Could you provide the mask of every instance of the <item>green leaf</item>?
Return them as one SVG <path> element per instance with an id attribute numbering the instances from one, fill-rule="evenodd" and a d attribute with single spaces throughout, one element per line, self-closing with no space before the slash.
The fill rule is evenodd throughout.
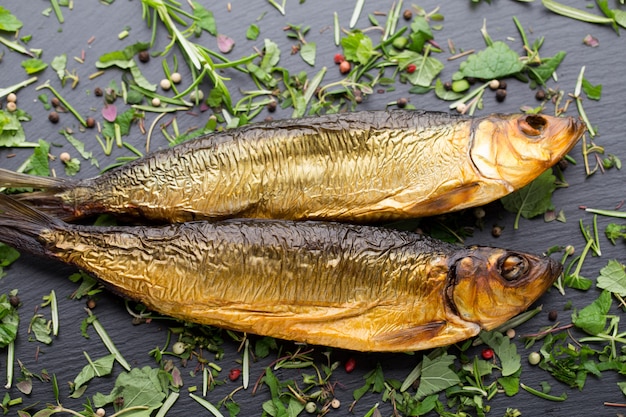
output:
<path id="1" fill-rule="evenodd" d="M 97 68 L 105 68 L 112 65 L 117 61 L 123 61 L 123 62 L 131 60 L 137 53 L 146 50 L 150 47 L 150 44 L 145 42 L 137 42 L 133 44 L 126 47 L 122 50 L 114 51 L 103 54 L 96 63 Z"/>
<path id="2" fill-rule="evenodd" d="M 626 396 L 626 382 L 618 382 L 617 384 L 623 394 Z"/>
<path id="3" fill-rule="evenodd" d="M 49 321 L 42 316 L 37 314 L 38 315 L 34 315 L 30 322 L 29 329 L 34 335 L 36 340 L 42 343 L 47 344 L 52 344 L 51 329 L 49 325 Z"/>
<path id="4" fill-rule="evenodd" d="M 257 24 L 251 24 L 248 28 L 246 34 L 246 38 L 249 40 L 256 40 L 260 34 L 260 30 Z"/>
<path id="5" fill-rule="evenodd" d="M 3 243 L 0 243 L 0 267 L 5 267 L 10 265 L 14 262 L 20 257 L 20 253 L 15 249 Z"/>
<path id="6" fill-rule="evenodd" d="M 460 99 L 465 94 L 455 92 L 451 90 L 447 90 L 444 86 L 440 79 L 437 79 L 435 86 L 435 93 L 438 98 L 442 100 L 449 101 L 454 101 Z"/>
<path id="7" fill-rule="evenodd" d="M 602 85 L 600 84 L 594 86 L 585 78 L 583 78 L 582 83 L 582 88 L 585 93 L 589 99 L 594 100 L 600 100 L 602 92 Z"/>
<path id="8" fill-rule="evenodd" d="M 31 58 L 21 62 L 21 66 L 25 69 L 26 73 L 30 75 L 40 72 L 47 68 L 48 64 L 37 58 Z"/>
<path id="9" fill-rule="evenodd" d="M 564 274 L 564 283 L 567 287 L 584 291 L 588 290 L 592 286 L 593 282 L 592 280 L 582 276 L 579 274 Z"/>
<path id="10" fill-rule="evenodd" d="M 411 27 L 411 32 L 409 36 L 409 42 L 405 48 L 415 52 L 421 53 L 423 51 L 424 45 L 427 41 L 434 38 L 428 20 L 423 16 L 419 15 L 414 17 L 410 27 Z"/>
<path id="11" fill-rule="evenodd" d="M 516 345 L 507 337 L 497 331 L 484 332 L 484 331 L 479 334 L 481 340 L 494 350 L 494 352 L 500 360 L 502 371 L 502 375 L 505 377 L 515 374 L 521 367 L 521 358 L 517 351 Z"/>
<path id="12" fill-rule="evenodd" d="M 316 44 L 313 42 L 309 42 L 307 43 L 302 45 L 300 51 L 300 55 L 303 60 L 308 64 L 312 66 L 316 65 L 315 64 L 316 52 Z"/>
<path id="13" fill-rule="evenodd" d="M 536 82 L 541 85 L 544 85 L 547 80 L 551 77 L 567 54 L 563 51 L 559 51 L 555 56 L 547 58 L 543 58 L 540 65 L 536 67 L 528 67 L 528 72 L 530 77 Z"/>
<path id="14" fill-rule="evenodd" d="M 19 322 L 19 316 L 16 307 L 13 307 L 9 301 L 9 296 L 3 293 L 0 297 L 0 348 L 4 348 L 16 339 Z"/>
<path id="15" fill-rule="evenodd" d="M 626 238 L 626 225 L 621 225 L 614 223 L 609 223 L 605 229 L 605 233 L 607 237 L 611 242 L 614 246 L 616 244 L 615 240 L 622 238 Z"/>
<path id="16" fill-rule="evenodd" d="M 0 7 L 0 30 L 10 32 L 14 32 L 18 30 L 22 27 L 23 23 L 7 9 L 1 6 Z"/>
<path id="17" fill-rule="evenodd" d="M 63 54 L 58 56 L 54 57 L 51 63 L 51 67 L 56 71 L 57 75 L 61 81 L 64 81 L 65 77 L 65 73 L 67 62 L 67 54 Z"/>
<path id="18" fill-rule="evenodd" d="M 553 209 L 552 200 L 551 201 L 552 194 L 556 188 L 556 177 L 552 174 L 552 169 L 548 169 L 528 185 L 502 198 L 501 201 L 505 209 L 513 213 L 517 213 L 516 226 L 517 229 L 518 219 L 520 215 L 526 218 L 531 218 L 543 214 L 547 211 Z"/>
<path id="19" fill-rule="evenodd" d="M 372 56 L 376 54 L 371 38 L 359 31 L 355 31 L 348 36 L 341 39 L 341 43 L 344 51 L 344 55 L 347 60 L 361 64 L 366 64 Z"/>
<path id="20" fill-rule="evenodd" d="M 99 393 L 93 396 L 93 402 L 95 407 L 102 407 L 108 404 L 114 403 L 115 412 L 132 407 L 146 407 L 146 410 L 133 410 L 122 413 L 126 417 L 150 417 L 152 411 L 160 407 L 166 396 L 163 389 L 160 377 L 160 373 L 164 371 L 146 366 L 142 368 L 133 368 L 131 371 L 122 373 L 116 379 L 115 385 L 110 394 L 106 395 Z M 121 407 L 115 403 L 115 399 L 122 396 L 124 400 L 123 406 Z"/>
<path id="21" fill-rule="evenodd" d="M 433 394 L 440 392 L 459 383 L 460 380 L 457 374 L 450 368 L 454 364 L 455 356 L 444 353 L 432 359 L 425 355 L 422 362 L 420 382 L 416 394 L 416 398 L 421 399 Z"/>
<path id="22" fill-rule="evenodd" d="M 623 264 L 622 264 L 616 260 L 609 260 L 606 266 L 601 269 L 600 274 L 597 279 L 597 286 L 600 288 L 622 296 L 626 296 L 626 272 Z"/>
<path id="23" fill-rule="evenodd" d="M 509 376 L 507 377 L 497 378 L 498 384 L 500 384 L 504 391 L 507 396 L 512 396 L 516 395 L 519 391 L 520 385 L 520 376 Z"/>
<path id="24" fill-rule="evenodd" d="M 260 68 L 267 72 L 271 72 L 278 63 L 280 59 L 280 49 L 276 43 L 268 39 L 265 39 L 264 46 L 264 52 L 263 57 L 261 61 Z"/>
<path id="25" fill-rule="evenodd" d="M 217 28 L 215 19 L 213 13 L 205 8 L 198 1 L 193 1 L 193 13 L 196 18 L 196 23 L 201 29 L 206 31 L 215 37 L 217 34 Z"/>
<path id="26" fill-rule="evenodd" d="M 90 361 L 86 353 L 85 355 L 88 359 L 89 363 L 83 367 L 79 374 L 74 378 L 72 390 L 75 391 L 95 377 L 102 377 L 111 374 L 113 366 L 115 362 L 115 356 L 111 354 L 103 357 L 95 361 Z"/>
<path id="27" fill-rule="evenodd" d="M 365 381 L 365 385 L 360 388 L 353 391 L 353 398 L 357 401 L 370 390 L 373 392 L 378 393 L 382 392 L 384 388 L 384 377 L 382 367 L 378 362 L 376 368 L 369 372 L 364 376 Z"/>
<path id="28" fill-rule="evenodd" d="M 575 311 L 572 315 L 572 322 L 577 327 L 592 335 L 596 335 L 604 330 L 606 326 L 607 315 L 612 304 L 611 293 L 605 290 L 600 295 L 600 296 L 589 305 L 579 311 Z"/>
<path id="29" fill-rule="evenodd" d="M 471 77 L 486 80 L 497 79 L 518 73 L 524 68 L 524 64 L 520 59 L 519 55 L 514 51 L 505 43 L 501 41 L 496 41 L 490 46 L 474 55 L 470 55 L 467 60 L 460 65 L 460 71 L 464 77 Z"/>
<path id="30" fill-rule="evenodd" d="M 428 56 L 422 56 L 420 60 L 416 62 L 417 68 L 413 73 L 408 75 L 407 79 L 414 85 L 425 87 L 429 87 L 442 70 L 443 70 L 444 66 L 438 59 Z"/>
<path id="31" fill-rule="evenodd" d="M 32 175 L 45 176 L 50 176 L 49 163 L 49 157 L 48 159 L 50 145 L 45 141 L 40 139 L 38 147 L 34 149 L 32 156 L 29 158 L 29 162 L 27 172 Z"/>

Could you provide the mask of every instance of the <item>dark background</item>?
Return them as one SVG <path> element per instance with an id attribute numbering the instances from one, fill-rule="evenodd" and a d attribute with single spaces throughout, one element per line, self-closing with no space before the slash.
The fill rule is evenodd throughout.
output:
<path id="1" fill-rule="evenodd" d="M 516 16 L 528 32 L 530 41 L 545 36 L 541 56 L 551 56 L 562 49 L 568 55 L 558 70 L 558 82 L 549 80 L 550 87 L 572 93 L 581 67 L 586 66 L 585 78 L 604 87 L 601 101 L 584 100 L 589 118 L 599 131 L 596 143 L 625 160 L 622 116 L 626 86 L 623 81 L 625 41 L 608 26 L 593 25 L 555 15 L 543 8 L 539 2 L 527 3 L 505 0 L 496 0 L 491 4 L 457 0 L 450 2 L 422 1 L 418 4 L 429 11 L 440 5 L 443 29 L 435 32 L 435 39 L 446 51 L 438 57 L 446 64 L 441 80 L 449 80 L 461 60 L 448 62 L 447 41 L 452 39 L 458 50 L 485 49 L 480 29 L 485 20 L 491 38 L 504 41 L 520 53 L 522 43 L 511 17 Z M 89 80 L 99 56 L 138 41 L 150 41 L 150 32 L 142 18 L 140 1 L 118 0 L 108 6 L 95 1 L 75 1 L 73 10 L 63 9 L 65 24 L 41 14 L 50 4 L 44 1 L 5 0 L 2 4 L 25 23 L 20 36 L 33 34 L 28 47 L 43 49 L 42 59 L 49 63 L 56 54 L 67 53 L 69 71 L 76 70 L 81 82 L 73 91 L 67 84 L 63 89 L 52 67 L 38 75 L 38 82 L 18 92 L 18 106 L 34 117 L 24 125 L 29 142 L 41 139 L 64 146 L 50 148 L 55 157 L 65 150 L 79 157 L 58 131 L 69 126 L 97 157 L 101 168 L 115 162 L 115 157 L 131 155 L 128 150 L 115 148 L 111 157 L 104 156 L 92 129 L 82 132 L 72 114 L 62 114 L 58 125 L 51 124 L 34 88 L 48 79 L 81 114 L 101 120 L 102 99 L 93 96 L 94 87 L 106 87 L 111 80 L 121 81 L 121 71 L 112 69 L 94 80 Z M 67 399 L 67 385 L 86 363 L 82 353 L 85 349 L 94 360 L 108 353 L 92 330 L 90 340 L 81 337 L 79 326 L 85 315 L 83 302 L 67 299 L 77 286 L 66 279 L 73 269 L 23 254 L 0 282 L 1 293 L 17 288 L 23 305 L 20 309 L 21 323 L 16 355 L 32 373 L 39 373 L 44 369 L 57 375 L 64 405 L 80 410 L 82 401 Z M 266 1 L 246 1 L 220 2 L 201 2 L 216 15 L 218 31 L 234 38 L 237 44 L 228 57 L 233 59 L 253 53 L 253 48 L 262 49 L 264 37 L 271 39 L 281 47 L 281 65 L 293 73 L 304 70 L 312 77 L 323 66 L 329 67 L 324 83 L 341 79 L 332 57 L 341 50 L 333 42 L 333 12 L 338 12 L 342 27 L 348 27 L 355 2 L 326 1 L 288 2 L 284 17 Z M 564 171 L 569 188 L 556 190 L 553 200 L 556 209 L 564 211 L 567 221 L 546 223 L 542 219 L 522 220 L 519 230 L 513 228 L 514 215 L 504 212 L 497 203 L 488 207 L 483 230 L 477 229 L 465 243 L 499 246 L 540 253 L 555 245 L 574 245 L 579 255 L 585 243 L 579 229 L 579 220 L 590 226 L 593 217 L 579 209 L 579 205 L 613 209 L 624 199 L 624 171 L 613 170 L 586 178 L 580 142 L 570 154 L 579 162 Z M 591 376 L 581 393 L 561 385 L 543 370 L 526 365 L 527 350 L 518 342 L 524 368 L 521 379 L 525 384 L 538 388 L 541 381 L 551 382 L 555 396 L 567 391 L 569 398 L 561 404 L 543 400 L 523 392 L 511 398 L 499 393 L 491 402 L 493 416 L 503 415 L 507 407 L 520 409 L 524 416 L 614 415 L 620 410 L 603 406 L 603 402 L 626 402 L 613 373 L 600 379 Z M 121 300 L 104 292 L 99 297 L 95 313 L 126 359 L 135 367 L 155 364 L 148 351 L 165 343 L 168 323 L 159 321 L 135 327 Z M 373 354 L 333 351 L 331 359 L 343 361 L 352 356 L 358 361 L 356 371 L 349 374 L 339 367 L 332 376 L 342 407 L 329 415 L 347 415 L 353 390 L 363 385 L 363 376 L 380 361 L 385 377 L 403 380 L 419 361 L 422 355 Z M 61 334 L 49 346 L 28 341 L 27 328 L 31 314 L 53 288 L 59 300 Z M 570 313 L 562 310 L 568 300 L 581 309 L 599 295 L 595 287 L 585 293 L 570 289 L 562 297 L 554 288 L 539 301 L 545 310 L 518 330 L 518 334 L 532 332 L 550 323 L 546 312 L 557 309 L 561 323 L 568 324 Z M 448 111 L 448 104 L 431 94 L 421 95 L 408 94 L 409 86 L 397 83 L 395 91 L 372 94 L 359 107 L 363 110 L 380 110 L 404 96 L 418 109 Z M 523 105 L 539 105 L 528 85 L 511 78 L 505 103 L 497 103 L 489 90 L 484 98 L 484 109 L 476 113 L 515 112 Z M 281 29 L 288 24 L 312 26 L 306 39 L 317 43 L 317 66 L 311 69 L 299 56 L 288 54 L 294 42 Z M 0 89 L 28 78 L 19 64 L 25 57 L 0 45 Z M 581 275 L 594 279 L 610 259 L 625 261 L 623 242 L 614 247 L 601 235 L 603 257 L 586 259 Z M 202 378 L 189 376 L 193 364 L 183 370 L 184 388 L 170 415 L 206 412 L 187 396 L 187 386 L 202 386 Z M 242 390 L 234 398 L 242 407 L 241 416 L 262 414 L 261 404 L 270 396 L 264 387 L 254 396 Z M 0 149 L 0 167 L 16 170 L 33 151 L 29 149 Z M 24 406 L 39 402 L 35 409 L 55 401 L 50 384 L 35 382 L 32 395 L 24 398 Z M 219 378 L 227 380 L 227 370 L 239 366 L 238 344 L 226 337 L 225 356 L 218 364 L 224 369 Z M 354 415 L 363 415 L 377 402 L 383 415 L 391 415 L 391 406 L 374 393 L 363 398 L 354 409 Z M 180 131 L 205 125 L 207 114 L 176 114 Z M 371 2 L 367 2 L 356 27 L 368 28 L 367 14 L 375 11 L 388 12 L 392 2 Z M 158 83 L 163 76 L 160 58 L 155 58 L 139 68 L 151 82 Z M 230 92 L 254 87 L 248 76 L 230 72 Z M 87 395 L 110 392 L 115 378 L 109 377 L 92 382 Z M 228 381 L 206 397 L 215 404 L 239 384 Z M 146 140 L 135 125 L 126 141 L 143 151 Z M 245 40 L 246 29 L 253 22 L 260 27 L 261 34 L 255 42 Z M 253 384 L 272 357 L 251 365 L 251 380 Z M 98 168 L 83 160 L 79 178 L 98 175 Z M 168 145 L 158 130 L 153 136 L 151 150 Z M 163 27 L 159 27 L 159 39 L 152 51 L 160 51 L 167 43 Z M 596 48 L 585 46 L 582 41 L 588 33 L 598 38 L 600 45 Z M 205 33 L 197 40 L 216 50 L 216 39 Z M 501 238 L 493 238 L 490 230 L 496 224 L 504 228 Z M 58 175 L 65 176 L 59 159 L 50 163 Z M 275 118 L 290 117 L 291 109 L 274 113 Z M 599 217 L 600 232 L 613 219 Z M 130 36 L 120 41 L 116 35 L 128 27 Z M 280 379 L 298 375 L 297 371 L 279 372 Z M 178 59 L 185 81 L 190 79 L 182 60 Z M 571 5 L 584 9 L 588 2 L 568 1 Z M 146 127 L 157 115 L 146 113 Z M 85 53 L 84 65 L 72 59 Z M 566 114 L 577 116 L 573 102 Z M 3 362 L 0 369 L 3 381 L 6 367 Z M 261 120 L 269 114 L 265 110 L 256 120 Z M 548 105 L 546 112 L 551 114 L 554 106 Z M 10 396 L 21 395 L 14 388 Z M 122 369 L 116 364 L 115 375 Z"/>

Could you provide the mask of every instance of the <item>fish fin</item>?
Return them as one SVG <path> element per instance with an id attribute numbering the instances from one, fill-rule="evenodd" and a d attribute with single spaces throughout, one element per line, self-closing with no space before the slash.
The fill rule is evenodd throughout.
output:
<path id="1" fill-rule="evenodd" d="M 40 189 L 64 189 L 68 187 L 69 180 L 59 178 L 38 176 L 15 172 L 5 169 L 0 168 L 0 187 L 19 188 L 26 187 Z"/>
<path id="2" fill-rule="evenodd" d="M 406 344 L 413 344 L 426 342 L 436 337 L 446 327 L 447 323 L 446 321 L 437 321 L 429 323 L 415 326 L 407 327 L 394 331 L 388 332 L 375 336 L 374 340 L 390 344 L 390 343 L 403 345 Z"/>
<path id="3" fill-rule="evenodd" d="M 410 214 L 414 212 L 421 213 L 420 216 L 429 215 L 424 212 L 435 214 L 445 212 L 454 211 L 465 207 L 466 202 L 473 200 L 475 195 L 480 189 L 480 184 L 476 182 L 465 184 L 457 185 L 435 199 L 415 204 L 405 209 L 405 212 Z"/>
<path id="4" fill-rule="evenodd" d="M 54 228 L 63 228 L 64 224 L 59 220 L 32 208 L 25 204 L 7 195 L 0 193 L 0 241 L 16 248 L 37 254 L 45 254 L 45 249 L 38 239 L 43 232 Z"/>

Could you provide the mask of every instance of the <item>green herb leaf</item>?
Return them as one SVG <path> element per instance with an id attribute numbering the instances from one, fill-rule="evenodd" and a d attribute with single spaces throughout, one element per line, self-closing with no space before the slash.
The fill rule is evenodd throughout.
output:
<path id="1" fill-rule="evenodd" d="M 501 41 L 496 41 L 490 46 L 474 55 L 470 55 L 467 60 L 460 65 L 460 71 L 464 78 L 471 77 L 486 80 L 497 79 L 518 73 L 524 68 L 524 64 L 520 59 L 519 55 L 514 51 L 505 43 Z"/>
<path id="2" fill-rule="evenodd" d="M 300 51 L 300 55 L 303 60 L 308 64 L 312 66 L 316 65 L 315 64 L 316 52 L 316 44 L 313 42 L 309 42 L 307 43 L 302 45 Z"/>
<path id="3" fill-rule="evenodd" d="M 626 296 L 626 273 L 624 265 L 616 260 L 610 260 L 605 267 L 600 270 L 600 275 L 597 279 L 597 286 L 600 288 L 622 296 Z"/>
<path id="4" fill-rule="evenodd" d="M 459 383 L 460 380 L 457 374 L 450 368 L 454 364 L 455 357 L 444 352 L 431 360 L 428 356 L 424 356 L 422 364 L 420 382 L 415 398 L 421 399 L 428 396 L 442 391 Z"/>
<path id="5" fill-rule="evenodd" d="M 16 307 L 13 307 L 9 301 L 9 295 L 3 293 L 0 297 L 0 348 L 4 348 L 14 341 L 16 337 L 19 323 L 19 316 Z"/>
<path id="6" fill-rule="evenodd" d="M 142 368 L 133 368 L 131 371 L 122 373 L 117 377 L 114 387 L 110 394 L 106 395 L 99 393 L 93 396 L 93 402 L 95 407 L 102 407 L 113 402 L 116 412 L 133 407 L 145 407 L 145 409 L 139 410 L 130 410 L 124 413 L 124 417 L 149 417 L 154 410 L 161 406 L 166 396 L 161 382 L 161 373 L 165 373 L 165 371 L 150 368 L 146 366 Z M 124 397 L 124 402 L 121 408 L 114 400 L 119 397 Z"/>
<path id="7" fill-rule="evenodd" d="M 45 319 L 42 315 L 36 314 L 31 320 L 29 327 L 29 333 L 31 332 L 35 335 L 35 340 L 45 344 L 52 344 L 51 329 L 49 321 Z"/>
<path id="8" fill-rule="evenodd" d="M 437 79 L 435 86 L 435 93 L 438 98 L 442 100 L 449 101 L 454 101 L 460 99 L 465 94 L 455 92 L 451 90 L 446 89 L 442 83 L 441 79 Z"/>
<path id="9" fill-rule="evenodd" d="M 29 159 L 28 167 L 26 171 L 31 175 L 46 176 L 50 176 L 49 163 L 49 157 L 48 159 L 50 145 L 46 141 L 39 139 L 39 146 L 35 148 L 32 155 Z"/>
<path id="10" fill-rule="evenodd" d="M 27 74 L 31 75 L 42 71 L 47 68 L 48 64 L 37 58 L 33 58 L 22 61 L 21 65 L 25 70 Z"/>
<path id="11" fill-rule="evenodd" d="M 23 23 L 7 9 L 1 6 L 0 7 L 0 30 L 10 32 L 14 32 L 20 29 L 23 25 Z"/>
<path id="12" fill-rule="evenodd" d="M 74 379 L 72 389 L 75 391 L 95 377 L 102 377 L 111 374 L 113 366 L 115 362 L 115 356 L 111 354 L 103 357 L 95 361 L 91 361 L 85 352 L 85 355 L 89 363 L 85 365 L 79 374 Z"/>
<path id="13" fill-rule="evenodd" d="M 96 63 L 97 68 L 106 68 L 109 66 L 114 65 L 114 62 L 121 61 L 125 62 L 130 60 L 138 53 L 142 51 L 146 50 L 150 47 L 150 43 L 140 42 L 136 43 L 128 46 L 122 50 L 115 51 L 106 53 L 99 57 L 99 59 Z"/>
<path id="14" fill-rule="evenodd" d="M 502 375 L 505 377 L 515 374 L 521 367 L 521 358 L 517 351 L 517 347 L 510 339 L 499 332 L 495 331 L 485 332 L 484 331 L 479 334 L 481 340 L 494 350 L 494 352 L 500 360 L 502 371 Z"/>
<path id="15" fill-rule="evenodd" d="M 607 315 L 610 309 L 612 303 L 611 294 L 609 291 L 603 291 L 598 298 L 589 305 L 579 311 L 575 311 L 572 315 L 572 322 L 577 327 L 592 335 L 596 335 L 604 330 L 606 326 Z"/>
<path id="16" fill-rule="evenodd" d="M 585 78 L 583 78 L 582 83 L 582 88 L 585 93 L 589 99 L 594 100 L 600 100 L 602 92 L 602 85 L 600 84 L 594 86 Z"/>
<path id="17" fill-rule="evenodd" d="M 615 223 L 611 223 L 606 226 L 605 233 L 607 237 L 612 243 L 614 245 L 616 244 L 615 240 L 622 238 L 626 238 L 626 225 L 620 225 Z"/>
<path id="18" fill-rule="evenodd" d="M 64 81 L 65 77 L 65 73 L 67 62 L 67 54 L 63 54 L 58 56 L 54 57 L 51 63 L 51 67 L 56 71 L 57 75 L 62 82 Z"/>
<path id="19" fill-rule="evenodd" d="M 206 31 L 215 37 L 217 34 L 217 28 L 215 19 L 213 13 L 205 8 L 203 5 L 196 1 L 193 1 L 193 14 L 196 19 L 196 23 L 201 29 Z"/>
<path id="20" fill-rule="evenodd" d="M 353 392 L 353 398 L 357 401 L 370 390 L 373 392 L 379 393 L 383 391 L 384 387 L 384 377 L 382 368 L 379 362 L 375 369 L 367 373 L 364 377 L 365 381 L 365 385 L 358 389 Z"/>
<path id="21" fill-rule="evenodd" d="M 376 53 L 371 38 L 358 31 L 354 31 L 349 36 L 342 38 L 341 43 L 344 51 L 344 55 L 347 60 L 361 64 L 366 64 Z"/>
<path id="22" fill-rule="evenodd" d="M 249 40 L 256 40 L 260 34 L 260 30 L 257 24 L 251 24 L 248 28 L 246 34 L 246 38 Z"/>
<path id="23" fill-rule="evenodd" d="M 551 77 L 567 54 L 563 51 L 559 51 L 555 56 L 547 58 L 543 58 L 540 65 L 536 67 L 527 67 L 529 76 L 534 80 L 537 84 L 544 85 L 547 80 Z"/>
<path id="24" fill-rule="evenodd" d="M 553 209 L 552 200 L 551 201 L 552 194 L 556 188 L 556 177 L 552 174 L 552 169 L 548 169 L 528 185 L 502 198 L 501 201 L 506 210 L 517 214 L 514 228 L 518 229 L 518 222 L 520 215 L 526 218 L 531 218 L 543 214 L 547 211 Z"/>
<path id="25" fill-rule="evenodd" d="M 428 21 L 425 16 L 418 15 L 414 17 L 410 27 L 411 27 L 411 33 L 409 36 L 409 42 L 405 48 L 415 52 L 421 53 L 424 48 L 424 44 L 429 40 L 434 38 Z"/>

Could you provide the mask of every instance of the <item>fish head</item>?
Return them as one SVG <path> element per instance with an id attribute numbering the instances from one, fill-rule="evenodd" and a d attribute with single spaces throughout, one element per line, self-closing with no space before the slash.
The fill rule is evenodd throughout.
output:
<path id="1" fill-rule="evenodd" d="M 529 183 L 547 169 L 555 164 L 570 151 L 584 133 L 586 128 L 583 122 L 572 117 L 555 117 L 538 114 L 523 114 L 503 115 L 496 114 L 476 119 L 473 126 L 473 136 L 469 153 L 472 161 L 482 177 L 504 182 L 511 192 Z"/>
<path id="2" fill-rule="evenodd" d="M 520 252 L 484 247 L 471 247 L 451 261 L 446 291 L 446 303 L 453 312 L 464 321 L 475 323 L 485 330 L 492 330 L 518 314 L 524 311 L 544 293 L 554 282 L 562 271 L 562 265 L 549 257 L 542 257 Z"/>

